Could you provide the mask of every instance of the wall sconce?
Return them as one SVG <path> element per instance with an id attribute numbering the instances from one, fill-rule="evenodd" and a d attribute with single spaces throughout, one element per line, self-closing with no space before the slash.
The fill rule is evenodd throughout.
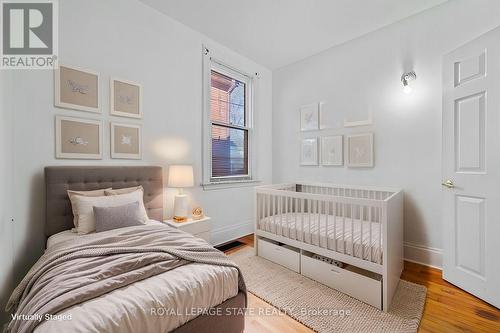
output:
<path id="1" fill-rule="evenodd" d="M 410 72 L 405 73 L 401 76 L 401 80 L 403 84 L 403 89 L 404 93 L 409 94 L 412 92 L 412 87 L 410 86 L 410 82 L 416 80 L 417 77 L 415 72 L 414 71 L 410 71 Z"/>

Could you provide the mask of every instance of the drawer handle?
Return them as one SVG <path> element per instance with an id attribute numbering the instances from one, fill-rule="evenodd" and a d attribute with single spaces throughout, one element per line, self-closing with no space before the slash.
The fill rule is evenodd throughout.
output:
<path id="1" fill-rule="evenodd" d="M 331 269 L 331 272 L 338 274 L 340 274 L 340 272 L 334 269 Z"/>
<path id="2" fill-rule="evenodd" d="M 281 251 L 284 249 L 277 247 L 274 249 L 277 251 Z"/>

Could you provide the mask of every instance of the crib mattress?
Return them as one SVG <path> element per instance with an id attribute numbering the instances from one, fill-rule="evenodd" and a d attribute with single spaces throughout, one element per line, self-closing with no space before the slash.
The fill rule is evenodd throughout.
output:
<path id="1" fill-rule="evenodd" d="M 357 219 L 343 218 L 338 216 L 328 215 L 328 224 L 326 215 L 310 214 L 312 215 L 304 215 L 304 220 L 301 224 L 302 213 L 289 213 L 285 214 L 279 214 L 261 219 L 258 227 L 262 230 L 309 244 L 319 246 L 331 250 L 360 258 L 381 264 L 383 255 L 382 246 L 381 228 L 379 222 L 371 222 L 371 235 L 370 232 L 370 222 L 366 221 L 361 221 Z M 334 224 L 334 217 L 336 221 Z"/>

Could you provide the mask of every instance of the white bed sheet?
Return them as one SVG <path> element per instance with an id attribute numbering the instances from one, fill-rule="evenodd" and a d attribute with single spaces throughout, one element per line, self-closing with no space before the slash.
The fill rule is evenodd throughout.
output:
<path id="1" fill-rule="evenodd" d="M 328 249 L 378 263 L 382 263 L 383 252 L 382 249 L 383 240 L 380 235 L 381 230 L 379 222 L 371 222 L 371 236 L 370 233 L 370 222 L 354 219 L 346 218 L 344 224 L 342 217 L 336 217 L 336 226 L 333 215 L 328 215 L 328 229 L 327 226 L 327 216 L 322 214 L 318 220 L 318 214 L 311 214 L 309 219 L 308 215 L 305 215 L 302 231 L 301 213 L 288 213 L 286 214 L 279 214 L 261 219 L 259 226 L 260 229 L 289 238 L 325 248 L 328 243 Z"/>
<path id="2" fill-rule="evenodd" d="M 168 332 L 199 316 L 198 311 L 216 306 L 237 295 L 238 291 L 238 271 L 234 268 L 195 263 L 191 263 L 132 284 L 59 312 L 58 316 L 71 315 L 71 320 L 44 321 L 35 329 L 35 333 L 70 332 L 107 332 L 111 333 L 144 332 Z M 50 237 L 47 243 L 47 247 L 53 246 L 57 243 L 73 239 L 80 236 L 70 231 L 64 231 Z M 156 221 L 150 223 L 160 223 Z"/>
<path id="3" fill-rule="evenodd" d="M 60 232 L 53 235 L 48 238 L 46 244 L 46 249 L 47 249 L 55 245 L 55 244 L 69 240 L 76 239 L 81 236 L 77 233 L 75 228 L 73 228 L 73 229 Z M 156 224 L 161 223 L 161 222 L 154 220 L 149 220 L 145 223 L 148 224 Z"/>

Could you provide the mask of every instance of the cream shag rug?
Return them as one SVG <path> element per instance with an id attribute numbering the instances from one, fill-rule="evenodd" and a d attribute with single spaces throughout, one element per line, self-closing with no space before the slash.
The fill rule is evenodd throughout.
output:
<path id="1" fill-rule="evenodd" d="M 260 257 L 255 257 L 252 247 L 235 252 L 229 256 L 237 263 L 242 271 L 248 291 L 279 309 L 283 312 L 317 332 L 416 332 L 422 316 L 426 295 L 426 287 L 401 280 L 393 300 L 390 311 L 386 313 L 353 298 Z"/>

